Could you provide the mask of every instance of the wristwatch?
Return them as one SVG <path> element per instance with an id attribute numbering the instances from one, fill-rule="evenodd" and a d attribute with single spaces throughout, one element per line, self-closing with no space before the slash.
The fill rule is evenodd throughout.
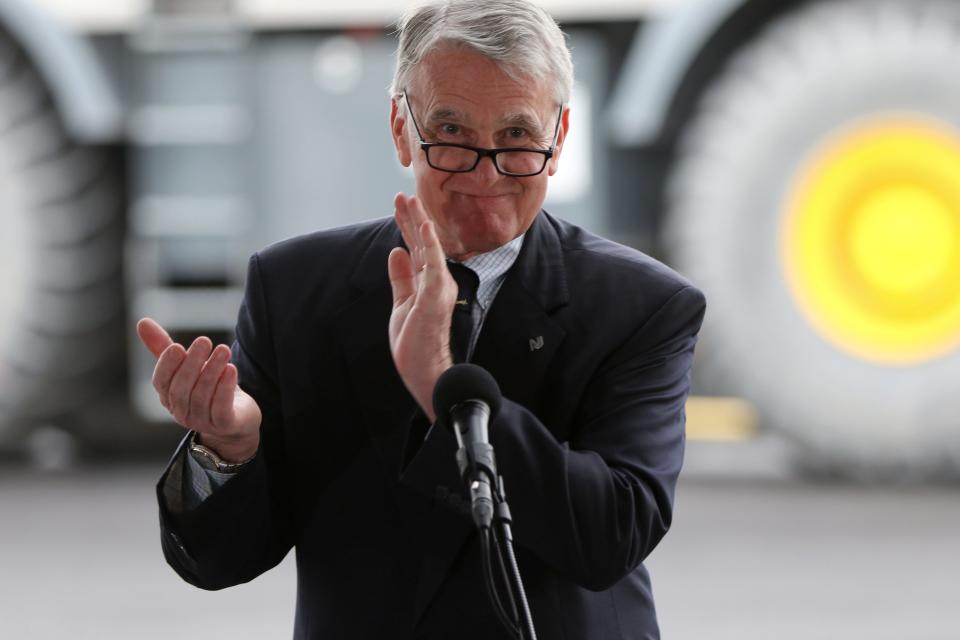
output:
<path id="1" fill-rule="evenodd" d="M 203 445 L 196 442 L 196 433 L 191 435 L 189 443 L 189 449 L 195 460 L 206 470 L 224 473 L 235 473 L 252 460 L 254 456 L 243 461 L 239 462 L 227 462 L 221 459 L 214 451 Z"/>

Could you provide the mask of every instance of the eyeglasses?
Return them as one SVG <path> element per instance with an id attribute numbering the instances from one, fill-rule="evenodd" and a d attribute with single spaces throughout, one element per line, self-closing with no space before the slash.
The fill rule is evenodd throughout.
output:
<path id="1" fill-rule="evenodd" d="M 557 122 L 550 149 L 508 148 L 500 148 L 488 149 L 450 143 L 429 143 L 424 140 L 410 105 L 408 95 L 404 91 L 403 96 L 412 121 L 419 138 L 420 146 L 425 153 L 428 165 L 434 169 L 451 173 L 466 173 L 474 170 L 482 158 L 489 157 L 500 174 L 513 177 L 529 177 L 542 173 L 548 161 L 554 154 L 562 116 L 563 104 L 560 105 Z"/>

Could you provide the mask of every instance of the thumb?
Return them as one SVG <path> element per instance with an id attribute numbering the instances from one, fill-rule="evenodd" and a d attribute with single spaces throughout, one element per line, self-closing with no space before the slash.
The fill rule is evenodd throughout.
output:
<path id="1" fill-rule="evenodd" d="M 393 303 L 395 308 L 414 294 L 416 288 L 414 268 L 409 253 L 398 246 L 392 250 L 388 259 L 388 271 L 393 293 Z"/>
<path id="2" fill-rule="evenodd" d="M 154 356 L 158 358 L 167 347 L 171 345 L 173 341 L 167 332 L 156 322 L 150 318 L 142 318 L 137 324 L 137 333 L 143 343 Z"/>

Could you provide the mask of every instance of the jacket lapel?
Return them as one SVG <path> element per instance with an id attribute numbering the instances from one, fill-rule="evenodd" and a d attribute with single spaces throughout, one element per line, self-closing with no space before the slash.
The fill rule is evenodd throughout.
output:
<path id="1" fill-rule="evenodd" d="M 396 480 L 399 475 L 402 448 L 406 430 L 402 427 L 414 412 L 415 404 L 402 382 L 393 362 L 389 346 L 388 323 L 392 307 L 392 294 L 387 273 L 387 256 L 392 248 L 402 245 L 399 232 L 391 223 L 367 248 L 351 278 L 351 284 L 358 290 L 359 296 L 339 313 L 338 331 L 353 389 L 357 390 L 358 409 L 362 414 L 373 446 L 390 480 Z M 362 396 L 368 393 L 372 396 L 367 400 Z"/>
<path id="2" fill-rule="evenodd" d="M 562 249 L 557 234 L 546 215 L 542 211 L 529 230 L 517 262 L 509 273 L 486 317 L 477 345 L 474 362 L 490 371 L 499 384 L 504 397 L 538 413 L 544 376 L 566 333 L 553 316 L 569 299 Z"/>

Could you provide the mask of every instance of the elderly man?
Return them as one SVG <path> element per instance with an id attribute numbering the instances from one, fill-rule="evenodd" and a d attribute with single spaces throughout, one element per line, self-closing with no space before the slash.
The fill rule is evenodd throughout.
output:
<path id="1" fill-rule="evenodd" d="M 468 359 L 491 371 L 506 398 L 489 431 L 513 511 L 518 560 L 540 638 L 658 638 L 649 576 L 641 563 L 669 528 L 675 482 L 681 466 L 688 373 L 705 303 L 700 292 L 657 261 L 553 218 L 540 209 L 568 132 L 572 67 L 563 34 L 549 16 L 524 0 L 436 0 L 402 19 L 390 123 L 398 157 L 416 176 L 416 196 L 397 195 L 394 218 L 284 241 L 252 256 L 233 349 L 199 338 L 186 350 L 149 319 L 140 322 L 140 336 L 157 358 L 154 382 L 161 400 L 177 421 L 191 430 L 158 485 L 165 558 L 186 581 L 213 590 L 250 580 L 274 566 L 295 546 L 298 575 L 295 638 L 506 638 L 484 591 L 476 531 L 465 509 L 452 435 L 434 423 L 431 395 L 438 377 L 456 361 Z M 450 339 L 457 300 L 468 303 L 467 329 Z M 465 273 L 460 290 L 450 272 Z"/>

